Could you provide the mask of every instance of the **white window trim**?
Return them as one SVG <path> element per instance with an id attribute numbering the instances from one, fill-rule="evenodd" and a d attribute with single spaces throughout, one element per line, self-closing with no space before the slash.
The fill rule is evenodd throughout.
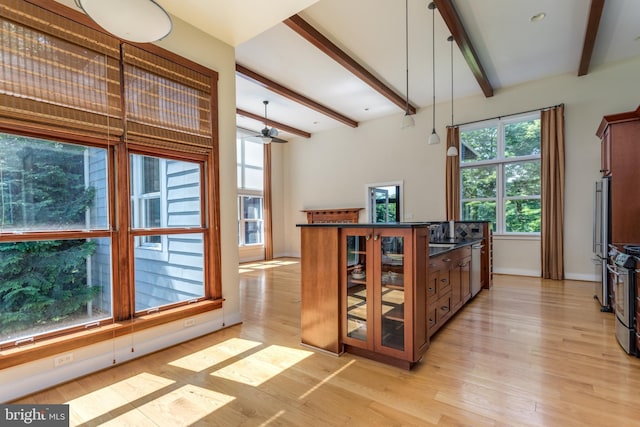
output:
<path id="1" fill-rule="evenodd" d="M 141 243 L 141 237 L 134 237 L 134 245 L 135 257 L 144 259 L 162 261 L 167 262 L 169 258 L 168 247 L 168 235 L 161 235 L 161 243 L 158 245 L 146 245 Z M 133 184 L 132 199 L 134 227 L 138 227 L 141 221 L 141 209 L 138 203 L 147 198 L 139 192 L 142 187 L 141 162 L 143 155 L 135 154 L 133 158 L 136 162 L 133 166 L 133 173 L 132 182 Z M 161 227 L 166 227 L 168 222 L 167 211 L 167 184 L 166 180 L 167 164 L 167 159 L 157 157 L 159 161 L 160 187 L 160 217 Z"/>

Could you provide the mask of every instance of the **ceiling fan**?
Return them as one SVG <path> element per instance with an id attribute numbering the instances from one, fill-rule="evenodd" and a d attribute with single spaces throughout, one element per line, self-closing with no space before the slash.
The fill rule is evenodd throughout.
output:
<path id="1" fill-rule="evenodd" d="M 279 131 L 274 127 L 268 129 L 267 108 L 269 101 L 267 100 L 263 100 L 265 111 L 264 117 L 265 127 L 261 130 L 261 134 L 256 136 L 257 137 L 261 138 L 262 142 L 266 144 L 273 142 L 280 143 L 284 143 L 289 142 L 278 137 Z"/>

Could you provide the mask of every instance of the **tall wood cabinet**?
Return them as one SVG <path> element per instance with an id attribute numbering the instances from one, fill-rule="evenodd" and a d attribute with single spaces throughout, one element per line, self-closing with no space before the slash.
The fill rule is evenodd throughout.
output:
<path id="1" fill-rule="evenodd" d="M 429 256 L 428 247 L 428 225 L 422 224 L 321 224 L 315 225 L 301 225 L 302 293 L 302 343 L 338 354 L 343 350 L 408 369 L 422 357 L 429 344 L 426 320 L 427 264 Z"/>
<path id="2" fill-rule="evenodd" d="M 625 244 L 640 244 L 640 238 L 640 187 L 640 106 L 635 111 L 604 116 L 596 133 L 601 140 L 601 175 L 611 177 L 610 191 L 611 203 L 610 217 L 611 227 L 611 243 L 621 246 Z"/>

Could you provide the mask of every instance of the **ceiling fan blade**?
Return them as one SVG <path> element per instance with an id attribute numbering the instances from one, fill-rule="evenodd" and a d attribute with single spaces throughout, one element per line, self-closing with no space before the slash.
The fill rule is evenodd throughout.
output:
<path id="1" fill-rule="evenodd" d="M 279 143 L 286 143 L 289 141 L 276 137 L 272 137 L 272 141 L 270 142 Z"/>

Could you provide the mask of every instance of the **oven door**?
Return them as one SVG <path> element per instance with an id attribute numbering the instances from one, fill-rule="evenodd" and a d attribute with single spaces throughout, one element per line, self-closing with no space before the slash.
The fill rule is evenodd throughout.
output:
<path id="1" fill-rule="evenodd" d="M 635 335 L 632 323 L 633 319 L 631 310 L 630 291 L 629 282 L 630 284 L 630 271 L 624 268 L 607 266 L 608 269 L 613 273 L 615 290 L 615 329 L 616 337 L 619 343 L 626 352 L 630 354 L 634 349 L 634 341 Z"/>

